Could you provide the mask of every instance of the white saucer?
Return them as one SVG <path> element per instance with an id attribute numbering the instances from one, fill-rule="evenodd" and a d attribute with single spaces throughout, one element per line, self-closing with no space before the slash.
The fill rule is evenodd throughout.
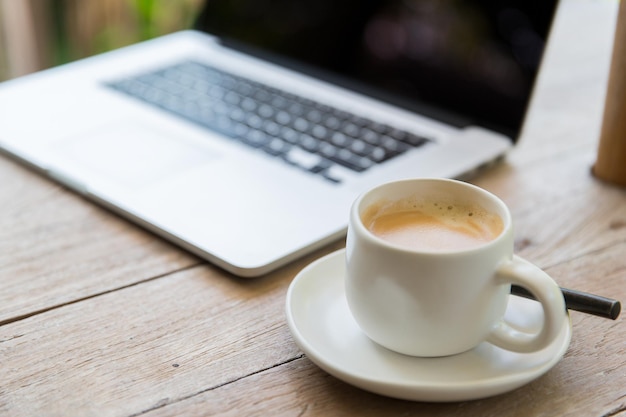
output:
<path id="1" fill-rule="evenodd" d="M 345 257 L 344 250 L 339 250 L 316 261 L 304 268 L 295 278 L 289 288 L 286 301 L 286 312 L 288 324 L 296 342 L 311 361 L 330 374 L 348 383 L 369 391 L 388 396 L 408 400 L 437 402 L 476 399 L 500 394 L 517 388 L 544 374 L 560 360 L 569 346 L 572 330 L 569 316 L 565 321 L 559 336 L 553 344 L 542 351 L 530 354 L 515 353 L 503 350 L 485 342 L 473 350 L 457 355 L 438 358 L 418 358 L 395 353 L 376 344 L 363 334 L 351 315 L 345 297 L 344 287 Z M 537 302 L 511 295 L 506 316 L 507 321 L 526 331 L 537 331 L 542 321 L 543 311 Z"/>

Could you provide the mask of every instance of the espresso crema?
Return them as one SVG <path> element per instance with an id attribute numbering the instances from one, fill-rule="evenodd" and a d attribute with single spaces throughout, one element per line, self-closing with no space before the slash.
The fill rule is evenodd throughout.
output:
<path id="1" fill-rule="evenodd" d="M 497 214 L 490 212 L 476 204 L 462 204 L 450 201 L 412 201 L 408 200 L 389 203 L 382 203 L 368 208 L 362 216 L 362 221 L 366 228 L 375 235 L 395 245 L 421 251 L 448 251 L 465 250 L 475 248 L 493 240 L 501 234 L 504 228 L 502 220 Z"/>

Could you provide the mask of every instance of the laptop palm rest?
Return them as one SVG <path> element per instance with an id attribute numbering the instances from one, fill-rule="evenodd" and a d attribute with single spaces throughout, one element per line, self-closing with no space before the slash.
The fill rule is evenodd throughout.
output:
<path id="1" fill-rule="evenodd" d="M 71 160 L 96 176 L 114 181 L 119 186 L 135 189 L 144 187 L 174 175 L 178 172 L 214 160 L 218 155 L 167 136 L 152 128 L 138 123 L 124 122 L 85 133 L 57 144 L 56 152 Z"/>

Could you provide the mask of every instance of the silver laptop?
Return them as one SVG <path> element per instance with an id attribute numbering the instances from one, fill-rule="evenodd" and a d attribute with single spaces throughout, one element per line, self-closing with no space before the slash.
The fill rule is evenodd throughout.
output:
<path id="1" fill-rule="evenodd" d="M 296 0 L 210 1 L 203 7 L 196 29 L 177 33 L 0 84 L 0 148 L 57 181 L 237 275 L 250 277 L 264 274 L 308 252 L 343 237 L 352 200 L 362 191 L 379 183 L 400 178 L 426 176 L 457 177 L 471 173 L 504 155 L 519 135 L 556 4 L 552 2 L 491 2 Z"/>

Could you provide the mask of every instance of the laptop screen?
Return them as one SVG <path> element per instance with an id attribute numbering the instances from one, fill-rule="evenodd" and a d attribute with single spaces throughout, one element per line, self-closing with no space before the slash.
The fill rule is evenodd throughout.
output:
<path id="1" fill-rule="evenodd" d="M 364 93 L 459 126 L 472 124 L 494 129 L 516 140 L 520 130 L 556 6 L 556 1 L 495 0 L 487 1 L 453 0 L 208 0 L 197 22 L 197 28 L 218 36 L 228 45 L 358 90 Z"/>

